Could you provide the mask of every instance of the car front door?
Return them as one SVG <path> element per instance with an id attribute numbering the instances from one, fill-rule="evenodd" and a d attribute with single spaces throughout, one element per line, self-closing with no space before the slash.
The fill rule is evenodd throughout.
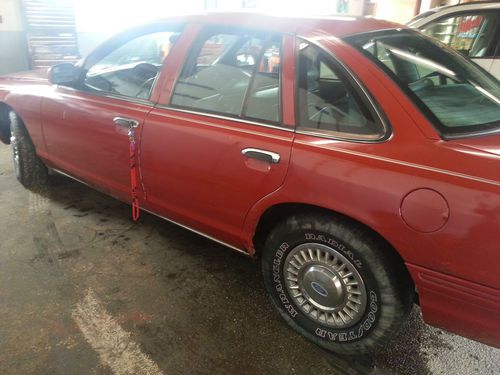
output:
<path id="1" fill-rule="evenodd" d="M 146 188 L 148 208 L 160 215 L 238 248 L 243 248 L 240 238 L 245 216 L 255 203 L 281 186 L 286 176 L 293 137 L 293 105 L 287 106 L 293 91 L 293 43 L 289 37 L 245 30 L 206 27 L 194 39 L 186 58 L 180 58 L 178 77 L 175 84 L 165 88 L 159 105 L 149 113 L 143 128 L 141 146 L 141 163 L 143 182 Z M 172 70 L 171 77 L 177 74 Z"/>
<path id="2" fill-rule="evenodd" d="M 152 87 L 166 57 L 179 31 L 179 25 L 154 24 L 149 26 L 132 30 L 116 37 L 107 42 L 90 55 L 82 64 L 82 81 L 70 87 L 54 85 L 48 95 L 43 99 L 42 110 L 42 118 L 45 139 L 51 163 L 59 170 L 84 181 L 122 199 L 127 199 L 130 194 L 129 149 L 128 131 L 130 126 L 140 127 L 144 119 L 153 106 L 151 95 Z"/>

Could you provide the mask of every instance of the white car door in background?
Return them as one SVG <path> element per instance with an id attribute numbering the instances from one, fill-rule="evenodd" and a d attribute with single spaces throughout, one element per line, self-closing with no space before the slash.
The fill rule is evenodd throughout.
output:
<path id="1" fill-rule="evenodd" d="M 468 10 L 442 16 L 424 24 L 418 27 L 424 34 L 439 40 L 472 59 L 476 63 L 500 79 L 500 66 L 498 61 L 500 32 L 500 10 L 488 11 Z"/>
<path id="2" fill-rule="evenodd" d="M 499 31 L 496 38 L 497 40 L 497 45 L 495 49 L 495 53 L 494 58 L 491 65 L 490 72 L 493 75 L 498 79 L 500 79 L 500 31 Z M 497 28 L 500 30 L 500 27 Z"/>

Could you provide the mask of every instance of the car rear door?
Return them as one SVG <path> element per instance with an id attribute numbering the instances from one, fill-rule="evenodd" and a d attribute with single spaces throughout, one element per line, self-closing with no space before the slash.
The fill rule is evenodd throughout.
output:
<path id="1" fill-rule="evenodd" d="M 197 32 L 198 26 L 192 26 L 192 42 L 185 46 L 186 54 L 177 56 L 177 64 L 170 66 L 169 77 L 158 106 L 149 113 L 142 132 L 141 151 L 141 164 L 143 180 L 147 194 L 147 208 L 169 219 L 240 249 L 243 247 L 240 237 L 245 216 L 255 203 L 281 186 L 286 176 L 293 137 L 293 42 L 291 37 L 254 31 L 220 27 L 206 27 Z M 174 77 L 178 77 L 174 85 Z"/>
<path id="2" fill-rule="evenodd" d="M 89 56 L 83 64 L 83 77 L 80 83 L 69 87 L 53 85 L 51 93 L 43 99 L 42 108 L 43 128 L 51 164 L 61 171 L 82 180 L 124 200 L 130 196 L 129 145 L 128 131 L 130 126 L 140 127 L 144 119 L 154 104 L 151 95 L 153 85 L 162 65 L 180 30 L 180 25 L 153 24 L 145 27 L 135 29 L 120 35 L 106 43 Z"/>

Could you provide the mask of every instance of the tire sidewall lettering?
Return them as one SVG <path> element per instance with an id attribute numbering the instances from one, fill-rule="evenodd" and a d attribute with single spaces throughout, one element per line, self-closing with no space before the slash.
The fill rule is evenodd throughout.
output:
<path id="1" fill-rule="evenodd" d="M 316 242 L 323 243 L 339 251 L 343 254 L 359 269 L 363 269 L 363 264 L 360 260 L 355 257 L 354 253 L 350 250 L 343 244 L 337 240 L 331 237 L 322 234 L 306 233 L 305 232 L 304 236 L 307 241 L 312 241 Z"/>
<path id="2" fill-rule="evenodd" d="M 344 342 L 356 340 L 361 338 L 370 331 L 376 319 L 376 313 L 378 310 L 376 293 L 374 291 L 370 291 L 369 294 L 371 300 L 370 305 L 370 310 L 366 316 L 360 324 L 358 322 L 359 328 L 346 331 L 342 332 L 335 332 L 323 327 L 317 327 L 314 332 L 316 336 L 322 339 L 335 342 Z"/>
<path id="3" fill-rule="evenodd" d="M 362 319 L 352 327 L 345 329 L 334 330 L 326 326 L 320 325 L 314 322 L 302 313 L 297 310 L 294 303 L 289 296 L 284 282 L 282 272 L 283 263 L 289 250 L 304 241 L 316 242 L 325 244 L 337 250 L 343 254 L 362 272 L 363 264 L 350 249 L 339 240 L 328 235 L 308 232 L 304 234 L 303 240 L 296 243 L 283 242 L 278 246 L 273 255 L 272 268 L 272 280 L 278 303 L 286 312 L 290 318 L 297 321 L 297 323 L 312 334 L 321 339 L 330 342 L 345 342 L 354 341 L 360 339 L 372 331 L 376 324 L 377 316 L 380 310 L 378 304 L 379 300 L 375 291 L 367 288 L 367 294 L 368 298 L 367 309 L 364 314 Z"/>
<path id="4" fill-rule="evenodd" d="M 279 247 L 275 254 L 272 267 L 273 279 L 274 287 L 277 293 L 280 302 L 287 312 L 290 317 L 293 318 L 297 317 L 298 313 L 293 304 L 289 299 L 286 292 L 281 280 L 281 266 L 285 253 L 290 247 L 289 243 L 283 242 Z"/>

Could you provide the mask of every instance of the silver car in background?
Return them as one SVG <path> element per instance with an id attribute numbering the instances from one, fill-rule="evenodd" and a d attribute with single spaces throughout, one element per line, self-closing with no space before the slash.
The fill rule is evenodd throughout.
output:
<path id="1" fill-rule="evenodd" d="M 476 63 L 488 71 L 498 79 L 500 78 L 500 1 L 483 1 L 435 8 L 421 14 L 408 22 L 408 26 L 419 30 L 426 35 L 433 37 L 450 46 L 470 58 Z"/>

